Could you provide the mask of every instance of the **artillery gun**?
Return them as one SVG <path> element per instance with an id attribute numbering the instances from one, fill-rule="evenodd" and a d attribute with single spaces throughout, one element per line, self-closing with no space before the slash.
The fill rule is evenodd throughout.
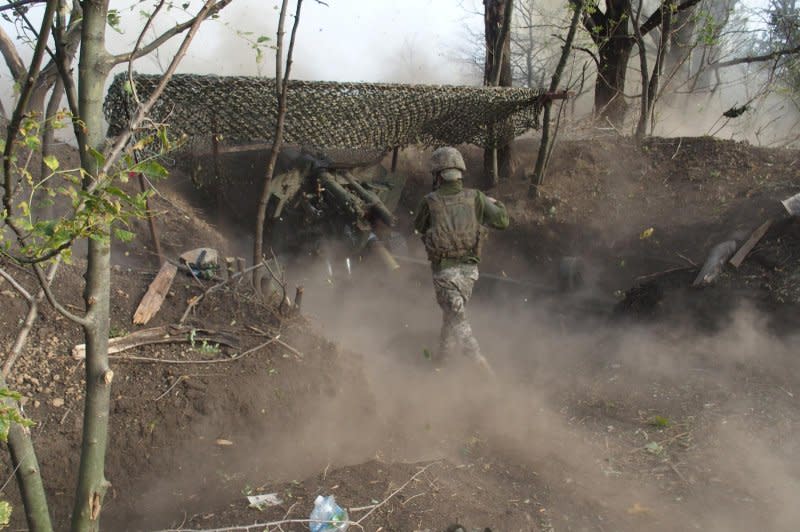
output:
<path id="1" fill-rule="evenodd" d="M 396 222 L 395 212 L 399 204 L 406 177 L 386 169 L 379 161 L 356 164 L 337 161 L 327 154 L 302 150 L 283 164 L 286 169 L 274 177 L 271 183 L 267 208 L 267 220 L 268 240 L 277 254 L 294 257 L 310 256 L 324 258 L 331 276 L 336 265 L 349 273 L 356 263 L 373 254 L 391 270 L 398 267 L 387 247 L 393 252 L 403 252 L 404 240 L 400 232 L 395 230 Z"/>

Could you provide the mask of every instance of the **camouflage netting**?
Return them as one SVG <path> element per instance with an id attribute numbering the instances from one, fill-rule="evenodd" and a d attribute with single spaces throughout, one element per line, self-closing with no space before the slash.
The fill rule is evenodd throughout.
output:
<path id="1" fill-rule="evenodd" d="M 542 91 L 537 89 L 294 81 L 290 81 L 284 142 L 321 149 L 344 149 L 380 152 L 413 144 L 434 145 L 470 143 L 485 147 L 504 145 L 515 136 L 537 127 Z M 193 142 L 206 142 L 212 134 L 220 135 L 226 145 L 269 140 L 272 136 L 277 112 L 274 78 L 175 75 L 152 112 L 153 120 L 168 123 L 174 133 L 186 133 Z M 105 102 L 105 113 L 110 125 L 109 134 L 114 135 L 127 125 L 128 110 L 134 110 L 124 74 L 119 74 L 113 81 Z M 134 75 L 137 90 L 140 100 L 146 99 L 159 81 L 160 76 Z"/>

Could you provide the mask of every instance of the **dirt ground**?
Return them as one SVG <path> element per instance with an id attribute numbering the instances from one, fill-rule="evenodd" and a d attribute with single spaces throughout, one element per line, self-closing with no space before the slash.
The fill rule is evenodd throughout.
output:
<path id="1" fill-rule="evenodd" d="M 191 325 L 230 332 L 240 339 L 236 349 L 188 343 L 143 347 L 114 358 L 114 398 L 107 476 L 111 483 L 102 518 L 103 530 L 234 530 L 260 523 L 307 519 L 317 494 L 334 494 L 359 531 L 443 531 L 457 522 L 469 531 L 703 531 L 797 530 L 800 481 L 798 318 L 800 262 L 800 224 L 783 216 L 776 201 L 800 191 L 800 154 L 705 138 L 653 139 L 640 148 L 627 139 L 602 139 L 560 142 L 539 199 L 528 199 L 523 169 L 491 191 L 510 208 L 511 228 L 490 238 L 481 272 L 520 281 L 479 280 L 469 312 L 475 333 L 498 375 L 489 381 L 461 360 L 432 361 L 440 320 L 425 267 L 408 263 L 392 274 L 362 266 L 354 278 L 328 277 L 317 262 L 290 270 L 288 288 L 304 284 L 303 316 L 283 316 L 254 298 L 245 284 L 234 284 L 207 297 L 187 320 Z M 81 423 L 83 365 L 70 356 L 81 332 L 48 308 L 9 382 L 23 394 L 57 529 L 66 528 L 75 484 Z M 153 202 L 168 255 L 205 244 L 231 255 L 247 253 L 247 234 L 188 191 L 188 178 L 176 173 Z M 157 270 L 145 224 L 138 224 L 135 242 L 118 246 L 114 253 L 112 334 L 119 337 L 135 330 L 130 318 Z M 779 220 L 738 270 L 728 267 L 717 284 L 700 290 L 689 287 L 710 248 L 732 236 L 745 237 L 769 216 Z M 398 169 L 410 175 L 400 218 L 406 223 L 428 186 L 424 151 L 405 150 Z M 191 298 L 213 283 L 179 275 L 160 313 L 148 326 L 176 324 Z M 26 304 L 3 284 L 2 347 L 10 346 Z M 584 265 L 584 286 L 568 294 L 557 291 L 558 263 L 563 256 L 580 256 Z M 80 307 L 81 262 L 62 270 L 55 286 L 67 303 Z M 281 504 L 261 510 L 248 507 L 247 495 L 276 493 Z M 515 152 L 520 168 L 530 167 L 536 143 L 521 140 Z M 239 359 L 230 358 L 277 335 L 281 338 Z M 480 152 L 465 148 L 469 168 L 480 167 Z M 15 503 L 14 529 L 25 529 L 20 506 Z M 424 251 L 412 237 L 408 254 L 421 259 Z M 305 530 L 306 523 L 282 523 L 280 530 Z M 3 495 L 19 501 L 13 481 Z"/>

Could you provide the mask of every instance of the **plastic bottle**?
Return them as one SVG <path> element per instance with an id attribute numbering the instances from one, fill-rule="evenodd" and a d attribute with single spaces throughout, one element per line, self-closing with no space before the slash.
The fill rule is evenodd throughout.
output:
<path id="1" fill-rule="evenodd" d="M 318 495 L 315 500 L 315 505 L 309 518 L 311 522 L 309 525 L 311 532 L 343 532 L 347 530 L 349 525 L 347 521 L 349 520 L 347 512 L 335 503 L 334 495 L 326 496 Z"/>

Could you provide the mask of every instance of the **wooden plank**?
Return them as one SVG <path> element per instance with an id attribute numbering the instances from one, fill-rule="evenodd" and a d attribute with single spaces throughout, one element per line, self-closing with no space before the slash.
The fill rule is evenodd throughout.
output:
<path id="1" fill-rule="evenodd" d="M 774 221 L 770 218 L 754 231 L 749 238 L 729 261 L 734 267 L 738 268 L 747 256 L 766 233 Z"/>
<path id="2" fill-rule="evenodd" d="M 146 293 L 142 299 L 133 317 L 133 324 L 138 325 L 142 325 L 147 324 L 152 317 L 159 311 L 166 295 L 172 284 L 177 271 L 177 267 L 171 263 L 165 262 L 161 267 L 156 277 L 150 285 Z"/>

